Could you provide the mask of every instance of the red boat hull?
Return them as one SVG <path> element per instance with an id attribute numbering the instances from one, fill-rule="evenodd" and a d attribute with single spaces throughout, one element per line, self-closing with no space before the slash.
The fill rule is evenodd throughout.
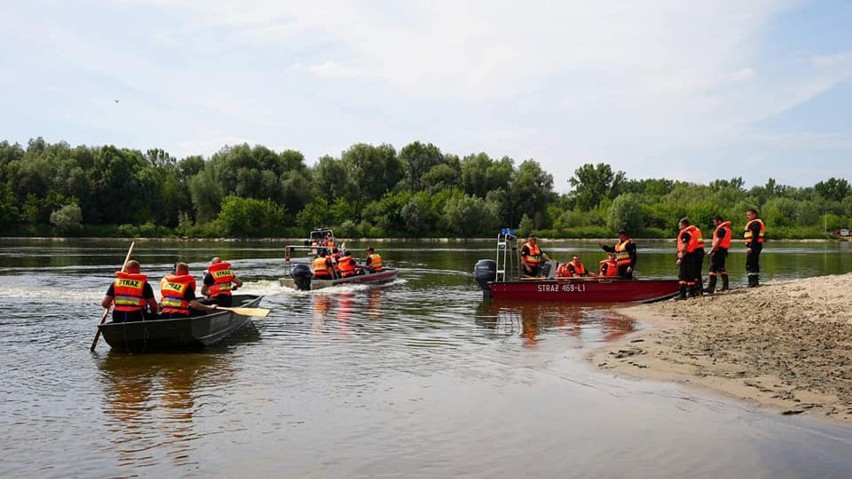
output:
<path id="1" fill-rule="evenodd" d="M 530 280 L 499 282 L 492 282 L 488 285 L 491 295 L 495 300 L 542 301 L 585 303 L 653 302 L 674 297 L 678 292 L 678 280 L 654 279 L 631 280 L 611 279 L 571 279 L 551 280 Z"/>

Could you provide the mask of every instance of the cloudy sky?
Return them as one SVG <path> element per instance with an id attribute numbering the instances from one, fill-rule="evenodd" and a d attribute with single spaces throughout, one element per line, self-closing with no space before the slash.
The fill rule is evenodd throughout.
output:
<path id="1" fill-rule="evenodd" d="M 633 179 L 665 177 L 702 183 L 741 175 L 748 186 L 763 185 L 769 177 L 790 186 L 808 186 L 830 177 L 852 179 L 852 0 L 619 1 L 397 0 L 325 0 L 317 2 L 278 0 L 0 0 L 0 140 L 22 143 L 39 136 L 50 142 L 164 149 L 179 159 L 192 154 L 210 155 L 225 145 L 245 143 L 302 151 L 310 165 L 323 155 L 338 156 L 353 143 L 391 144 L 398 149 L 413 141 L 428 142 L 459 156 L 483 151 L 493 158 L 534 159 L 553 175 L 556 189 L 565 193 L 574 170 L 585 163 L 606 163 Z"/>

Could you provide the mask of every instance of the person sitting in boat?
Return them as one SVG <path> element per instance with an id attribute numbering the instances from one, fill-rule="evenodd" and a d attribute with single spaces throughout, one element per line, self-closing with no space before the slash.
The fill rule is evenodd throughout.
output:
<path id="1" fill-rule="evenodd" d="M 566 278 L 575 277 L 587 277 L 593 274 L 587 271 L 579 256 L 574 255 L 571 262 L 561 264 L 557 270 L 557 277 L 562 277 Z"/>
<path id="2" fill-rule="evenodd" d="M 373 247 L 367 247 L 367 256 L 365 262 L 367 268 L 369 272 L 379 272 L 383 270 L 382 259 L 380 255 L 376 253 Z"/>
<path id="3" fill-rule="evenodd" d="M 326 251 L 321 249 L 317 256 L 312 262 L 314 278 L 319 279 L 334 279 L 333 273 L 334 269 L 330 258 L 326 256 Z"/>
<path id="4" fill-rule="evenodd" d="M 619 269 L 617 259 L 617 253 L 611 252 L 609 255 L 608 259 L 601 261 L 599 267 L 599 276 L 602 277 L 614 278 L 619 277 Z"/>
<path id="5" fill-rule="evenodd" d="M 129 260 L 122 271 L 116 272 L 116 278 L 109 287 L 101 303 L 102 307 L 109 309 L 114 303 L 115 307 L 112 314 L 113 322 L 122 322 L 141 321 L 146 319 L 146 305 L 150 310 L 151 315 L 156 315 L 159 310 L 152 288 L 148 282 L 146 275 L 140 273 L 141 266 L 137 260 Z"/>
<path id="6" fill-rule="evenodd" d="M 207 305 L 198 301 L 195 293 L 196 285 L 195 278 L 189 274 L 188 264 L 180 262 L 176 264 L 174 273 L 168 274 L 161 280 L 160 285 L 161 300 L 160 298 L 161 317 L 165 319 L 182 318 L 187 318 L 192 315 L 203 314 L 217 309 L 217 305 Z"/>
<path id="7" fill-rule="evenodd" d="M 243 283 L 236 275 L 232 269 L 230 263 L 222 261 L 220 257 L 213 257 L 206 273 L 204 274 L 201 294 L 213 300 L 217 305 L 227 307 L 232 306 L 232 292 L 241 287 Z"/>
<path id="8" fill-rule="evenodd" d="M 542 251 L 537 243 L 537 237 L 531 234 L 528 238 L 526 243 L 520 249 L 521 260 L 524 270 L 524 274 L 529 277 L 537 277 L 541 275 L 541 268 L 545 261 L 551 261 L 550 257 Z"/>
<path id="9" fill-rule="evenodd" d="M 339 269 L 340 277 L 345 278 L 357 275 L 359 269 L 356 260 L 351 256 L 351 252 L 347 250 L 340 259 L 337 264 Z"/>

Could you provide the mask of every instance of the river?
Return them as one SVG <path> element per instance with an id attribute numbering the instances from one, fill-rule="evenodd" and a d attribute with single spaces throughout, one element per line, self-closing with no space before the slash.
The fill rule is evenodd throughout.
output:
<path id="1" fill-rule="evenodd" d="M 273 312 L 222 344 L 194 353 L 129 355 L 113 351 L 102 340 L 94 354 L 89 351 L 102 310 L 98 304 L 129 246 L 128 240 L 72 240 L 0 239 L 0 450 L 0 477 L 52 478 L 91 477 L 483 478 L 587 478 L 591 477 L 680 478 L 852 478 L 852 428 L 801 417 L 789 417 L 677 385 L 614 377 L 584 360 L 585 353 L 607 341 L 642 327 L 605 306 L 495 304 L 484 301 L 471 275 L 476 260 L 495 256 L 494 240 L 371 242 L 400 273 L 398 281 L 382 287 L 345 287 L 302 293 L 279 287 L 285 241 L 136 241 L 136 255 L 153 284 L 180 259 L 198 278 L 213 255 L 231 262 L 245 282 L 242 292 L 266 295 L 261 305 Z M 852 253 L 847 242 L 769 242 L 762 256 L 763 282 L 852 271 Z M 638 276 L 674 276 L 673 242 L 639 240 Z M 589 266 L 604 256 L 594 241 L 541 241 L 544 251 L 561 261 L 579 253 Z M 744 251 L 736 245 L 728 261 L 733 285 L 744 284 Z M 349 248 L 362 257 L 366 242 L 349 242 Z"/>

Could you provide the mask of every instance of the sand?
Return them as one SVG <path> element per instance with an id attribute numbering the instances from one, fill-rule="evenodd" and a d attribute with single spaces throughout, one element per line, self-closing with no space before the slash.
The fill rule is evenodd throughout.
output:
<path id="1" fill-rule="evenodd" d="M 623 308 L 619 312 L 638 320 L 645 328 L 590 353 L 587 358 L 599 367 L 619 374 L 664 381 L 675 381 L 709 389 L 772 409 L 782 414 L 801 414 L 852 425 L 852 273 L 765 284 L 757 288 L 738 287 L 729 291 L 683 301 L 669 301 Z"/>

